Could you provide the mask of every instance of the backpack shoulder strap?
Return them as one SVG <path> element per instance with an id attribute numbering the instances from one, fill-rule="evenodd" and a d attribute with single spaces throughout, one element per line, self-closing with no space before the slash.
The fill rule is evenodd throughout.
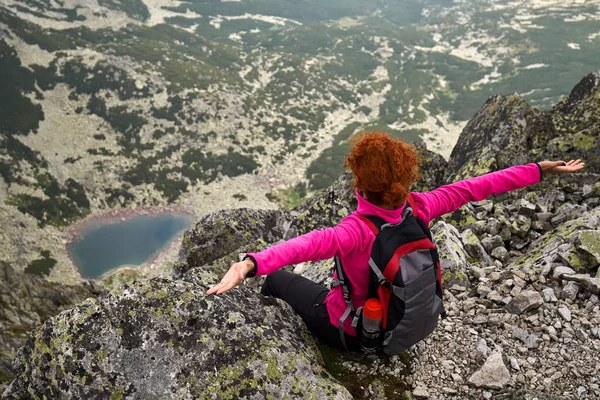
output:
<path id="1" fill-rule="evenodd" d="M 386 221 L 379 217 L 374 215 L 364 215 L 360 214 L 359 213 L 358 218 L 366 224 L 374 234 L 376 236 L 378 235 L 381 230 L 381 228 L 385 223 L 386 225 Z"/>
<path id="2" fill-rule="evenodd" d="M 416 215 L 418 211 L 413 197 L 411 193 L 408 193 L 406 200 L 409 206 L 411 207 L 413 215 L 417 216 Z"/>

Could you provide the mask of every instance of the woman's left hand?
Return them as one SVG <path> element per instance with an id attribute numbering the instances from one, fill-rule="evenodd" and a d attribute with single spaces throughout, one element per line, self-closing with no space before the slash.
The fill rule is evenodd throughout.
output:
<path id="1" fill-rule="evenodd" d="M 586 164 L 579 159 L 575 160 L 571 160 L 567 162 L 561 161 L 542 161 L 538 163 L 540 166 L 544 174 L 556 174 L 571 173 L 576 172 L 582 169 Z"/>
<path id="2" fill-rule="evenodd" d="M 232 289 L 241 283 L 246 277 L 248 273 L 252 271 L 255 267 L 253 261 L 249 259 L 233 264 L 225 275 L 222 279 L 220 283 L 214 286 L 207 291 L 207 295 L 214 294 L 221 294 L 226 292 Z"/>

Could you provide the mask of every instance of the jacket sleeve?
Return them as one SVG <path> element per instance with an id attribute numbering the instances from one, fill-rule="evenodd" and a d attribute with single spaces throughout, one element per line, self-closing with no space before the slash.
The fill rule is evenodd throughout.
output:
<path id="1" fill-rule="evenodd" d="M 420 217 L 428 222 L 444 214 L 456 211 L 460 207 L 470 201 L 479 201 L 485 199 L 493 194 L 497 194 L 522 188 L 540 181 L 542 172 L 538 164 L 532 163 L 524 165 L 512 167 L 477 177 L 464 180 L 440 187 L 430 192 L 418 193 L 411 193 L 418 206 Z"/>
<path id="2" fill-rule="evenodd" d="M 275 271 L 286 265 L 295 264 L 308 261 L 317 261 L 330 258 L 334 256 L 344 257 L 351 252 L 359 245 L 363 242 L 362 232 L 356 223 L 344 219 L 339 225 L 321 230 L 316 230 L 289 240 L 285 242 L 278 244 L 258 253 L 250 253 L 246 255 L 254 258 L 256 265 L 256 275 L 266 275 Z"/>

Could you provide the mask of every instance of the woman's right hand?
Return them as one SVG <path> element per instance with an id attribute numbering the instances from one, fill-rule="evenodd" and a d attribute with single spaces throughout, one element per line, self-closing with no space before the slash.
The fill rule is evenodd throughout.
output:
<path id="1" fill-rule="evenodd" d="M 586 164 L 579 159 L 575 160 L 570 160 L 569 162 L 559 161 L 544 161 L 538 162 L 542 170 L 542 174 L 557 174 L 570 173 L 578 171 L 582 169 Z"/>
<path id="2" fill-rule="evenodd" d="M 207 292 L 208 295 L 213 294 L 221 294 L 226 292 L 232 289 L 238 285 L 246 278 L 247 274 L 253 270 L 255 266 L 252 260 L 248 259 L 243 261 L 233 264 L 223 278 L 221 282 L 209 289 Z"/>

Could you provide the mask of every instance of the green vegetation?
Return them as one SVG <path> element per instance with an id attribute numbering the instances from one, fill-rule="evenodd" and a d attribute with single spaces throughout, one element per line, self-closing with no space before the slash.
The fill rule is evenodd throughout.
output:
<path id="1" fill-rule="evenodd" d="M 279 189 L 272 193 L 267 193 L 266 196 L 269 200 L 278 203 L 282 207 L 288 209 L 292 209 L 300 205 L 306 201 L 307 191 L 307 185 L 303 183 L 299 183 L 294 186 L 290 188 L 286 189 Z"/>
<path id="2" fill-rule="evenodd" d="M 398 356 L 405 367 L 399 375 L 393 373 L 393 369 L 389 367 L 389 374 L 378 373 L 377 375 L 367 375 L 363 373 L 357 372 L 352 369 L 345 366 L 345 362 L 356 363 L 366 365 L 372 365 L 375 359 L 358 353 L 350 353 L 332 348 L 323 344 L 319 343 L 319 345 L 327 371 L 349 391 L 353 398 L 369 398 L 369 393 L 366 391 L 370 384 L 376 380 L 382 384 L 385 392 L 385 398 L 392 399 L 411 399 L 410 394 L 411 386 L 403 378 L 410 373 L 411 359 L 407 353 L 402 353 Z M 377 359 L 385 365 L 391 365 L 390 359 Z"/>
<path id="3" fill-rule="evenodd" d="M 5 39 L 0 39 L 0 71 L 2 71 L 0 82 L 0 133 L 5 134 L 17 134 L 28 135 L 31 131 L 36 132 L 39 126 L 39 122 L 44 119 L 44 114 L 41 107 L 33 102 L 25 95 L 29 93 L 39 96 L 39 92 L 35 88 L 35 81 L 34 74 L 27 69 L 22 67 L 19 59 L 14 49 L 6 43 Z"/>
<path id="4" fill-rule="evenodd" d="M 67 179 L 64 185 L 60 185 L 53 176 L 48 173 L 42 173 L 36 176 L 38 181 L 35 186 L 42 189 L 44 193 L 48 198 L 44 199 L 26 194 L 19 194 L 12 197 L 8 200 L 8 203 L 16 206 L 19 211 L 33 216 L 37 219 L 40 227 L 51 225 L 59 227 L 67 226 L 90 213 L 90 204 L 83 186 L 71 178 Z"/>
<path id="5" fill-rule="evenodd" d="M 29 263 L 25 270 L 25 273 L 42 276 L 48 276 L 52 268 L 56 265 L 57 261 L 53 258 L 49 257 L 52 255 L 48 250 L 41 251 L 42 258 L 33 261 Z"/>
<path id="6" fill-rule="evenodd" d="M 98 4 L 105 7 L 125 12 L 129 17 L 143 21 L 144 21 L 150 17 L 149 11 L 147 7 L 142 0 L 98 0 Z"/>

